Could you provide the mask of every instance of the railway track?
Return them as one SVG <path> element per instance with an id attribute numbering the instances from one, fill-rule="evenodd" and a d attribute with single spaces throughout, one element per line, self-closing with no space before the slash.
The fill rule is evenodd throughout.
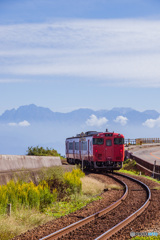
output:
<path id="1" fill-rule="evenodd" d="M 109 176 L 115 179 L 123 185 L 125 190 L 123 196 L 117 201 L 106 208 L 90 216 L 68 226 L 51 234 L 40 239 L 40 240 L 67 239 L 94 239 L 98 240 L 107 239 L 112 236 L 142 213 L 146 209 L 149 204 L 151 197 L 150 189 L 143 183 L 136 179 L 132 178 L 128 176 L 117 173 L 118 174 L 110 175 Z"/>

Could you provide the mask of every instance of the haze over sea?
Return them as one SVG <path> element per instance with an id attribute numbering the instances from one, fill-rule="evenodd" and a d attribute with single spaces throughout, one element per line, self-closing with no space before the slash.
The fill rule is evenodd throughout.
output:
<path id="1" fill-rule="evenodd" d="M 53 148 L 63 155 L 65 154 L 65 139 L 68 137 L 76 136 L 76 134 L 90 130 L 102 131 L 106 131 L 106 129 L 124 134 L 125 138 L 157 137 L 157 131 L 159 130 L 160 122 L 159 112 L 153 111 L 148 111 L 140 112 L 130 108 L 114 108 L 110 110 L 104 110 L 96 111 L 89 109 L 80 109 L 67 113 L 53 112 L 48 108 L 39 107 L 33 104 L 25 106 L 22 106 L 17 109 L 7 110 L 0 117 L 0 154 L 26 154 L 26 150 L 31 146 L 40 146 Z"/>

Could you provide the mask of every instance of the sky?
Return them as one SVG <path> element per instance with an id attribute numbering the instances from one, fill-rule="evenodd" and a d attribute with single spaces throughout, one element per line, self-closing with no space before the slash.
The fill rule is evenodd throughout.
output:
<path id="1" fill-rule="evenodd" d="M 141 111 L 148 109 L 153 109 L 160 112 L 159 96 L 160 88 L 160 0 L 154 0 L 67 0 L 0 0 L 0 104 L 0 115 L 7 109 L 17 108 L 22 105 L 35 104 L 39 106 L 47 107 L 56 112 L 69 112 L 75 109 L 84 108 L 90 108 L 95 110 L 104 109 L 111 109 L 115 107 L 129 107 Z"/>

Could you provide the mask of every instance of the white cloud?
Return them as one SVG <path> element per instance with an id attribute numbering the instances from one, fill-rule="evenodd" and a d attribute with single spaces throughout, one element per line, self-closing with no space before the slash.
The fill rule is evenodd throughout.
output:
<path id="1" fill-rule="evenodd" d="M 19 124 L 12 122 L 7 124 L 10 126 L 17 126 Z"/>
<path id="2" fill-rule="evenodd" d="M 20 121 L 18 125 L 23 127 L 30 126 L 30 123 L 27 121 L 25 120 L 21 122 Z"/>
<path id="3" fill-rule="evenodd" d="M 15 76 L 20 76 L 22 79 L 31 76 L 40 75 L 63 76 L 71 76 L 84 77 L 93 79 L 99 83 L 115 86 L 154 87 L 160 87 L 160 73 L 159 69 L 160 61 L 160 20 L 150 20 L 140 19 L 136 20 L 128 19 L 104 20 L 75 20 L 56 21 L 52 23 L 38 24 L 24 24 L 0 26 L 0 51 L 1 65 L 0 74 L 10 76 L 15 79 Z"/>
<path id="4" fill-rule="evenodd" d="M 21 83 L 30 81 L 31 80 L 19 79 L 15 79 L 9 78 L 11 79 L 2 78 L 1 80 L 0 78 L 0 83 Z"/>
<path id="5" fill-rule="evenodd" d="M 86 124 L 89 126 L 95 126 L 100 127 L 108 122 L 108 121 L 105 117 L 99 118 L 98 118 L 93 114 L 92 114 L 89 119 L 86 120 Z"/>
<path id="6" fill-rule="evenodd" d="M 114 121 L 114 122 L 119 123 L 123 126 L 125 126 L 127 123 L 128 119 L 126 117 L 122 116 L 117 116 L 117 117 Z"/>
<path id="7" fill-rule="evenodd" d="M 160 127 L 160 117 L 156 118 L 158 119 L 150 119 L 146 120 L 143 124 L 143 126 L 146 126 L 150 128 L 159 127 Z"/>
<path id="8" fill-rule="evenodd" d="M 17 126 L 26 127 L 30 126 L 30 123 L 28 121 L 24 120 L 24 121 L 17 123 L 13 122 L 8 124 L 10 126 Z"/>

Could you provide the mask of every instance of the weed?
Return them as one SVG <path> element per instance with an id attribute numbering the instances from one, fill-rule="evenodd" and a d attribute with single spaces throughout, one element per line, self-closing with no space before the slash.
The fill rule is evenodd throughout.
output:
<path id="1" fill-rule="evenodd" d="M 80 209 L 88 204 L 93 201 L 98 200 L 101 198 L 99 197 L 84 197 L 80 195 L 77 195 L 75 198 L 75 195 L 72 195 L 71 197 L 71 201 L 67 202 L 66 201 L 60 202 L 55 202 L 51 208 L 50 206 L 47 210 L 46 208 L 46 214 L 50 216 L 52 216 L 58 218 L 60 217 L 76 211 L 76 210 Z"/>
<path id="2" fill-rule="evenodd" d="M 12 238 L 17 235 L 30 229 L 46 222 L 54 218 L 60 217 L 77 210 L 83 207 L 89 203 L 96 200 L 101 198 L 92 196 L 101 193 L 101 190 L 99 192 L 95 192 L 91 194 L 87 193 L 87 194 L 82 191 L 82 182 L 85 179 L 84 174 L 80 169 L 75 169 L 71 172 L 63 172 L 61 168 L 51 168 L 49 169 L 42 169 L 38 182 L 39 184 L 36 185 L 32 182 L 24 182 L 23 177 L 16 182 L 12 180 L 6 185 L 0 186 L 0 239 L 7 240 Z M 12 203 L 12 212 L 10 217 L 5 214 L 6 210 L 7 203 Z M 88 190 L 90 187 L 89 182 L 88 184 Z M 94 189 L 95 184 L 94 182 L 93 187 Z M 105 185 L 102 189 L 102 190 L 106 187 Z"/>
<path id="3" fill-rule="evenodd" d="M 0 239 L 6 240 L 11 239 L 15 236 L 19 235 L 20 233 L 25 232 L 29 229 L 39 226 L 41 224 L 43 224 L 53 219 L 53 218 L 46 215 L 47 214 L 39 213 L 39 211 L 35 209 L 30 209 L 26 210 L 26 209 L 22 207 L 18 207 L 17 209 L 10 217 L 6 215 L 0 215 Z"/>
<path id="4" fill-rule="evenodd" d="M 3 214 L 7 211 L 6 210 L 7 204 L 12 204 L 12 210 L 14 211 L 20 205 L 21 205 L 27 208 L 33 208 L 42 209 L 53 202 L 56 201 L 56 193 L 50 193 L 50 190 L 48 186 L 47 182 L 43 181 L 42 183 L 37 186 L 32 182 L 28 183 L 20 182 L 22 181 L 15 182 L 11 180 L 6 184 L 8 185 L 4 185 L 0 186 L 0 213 Z"/>

